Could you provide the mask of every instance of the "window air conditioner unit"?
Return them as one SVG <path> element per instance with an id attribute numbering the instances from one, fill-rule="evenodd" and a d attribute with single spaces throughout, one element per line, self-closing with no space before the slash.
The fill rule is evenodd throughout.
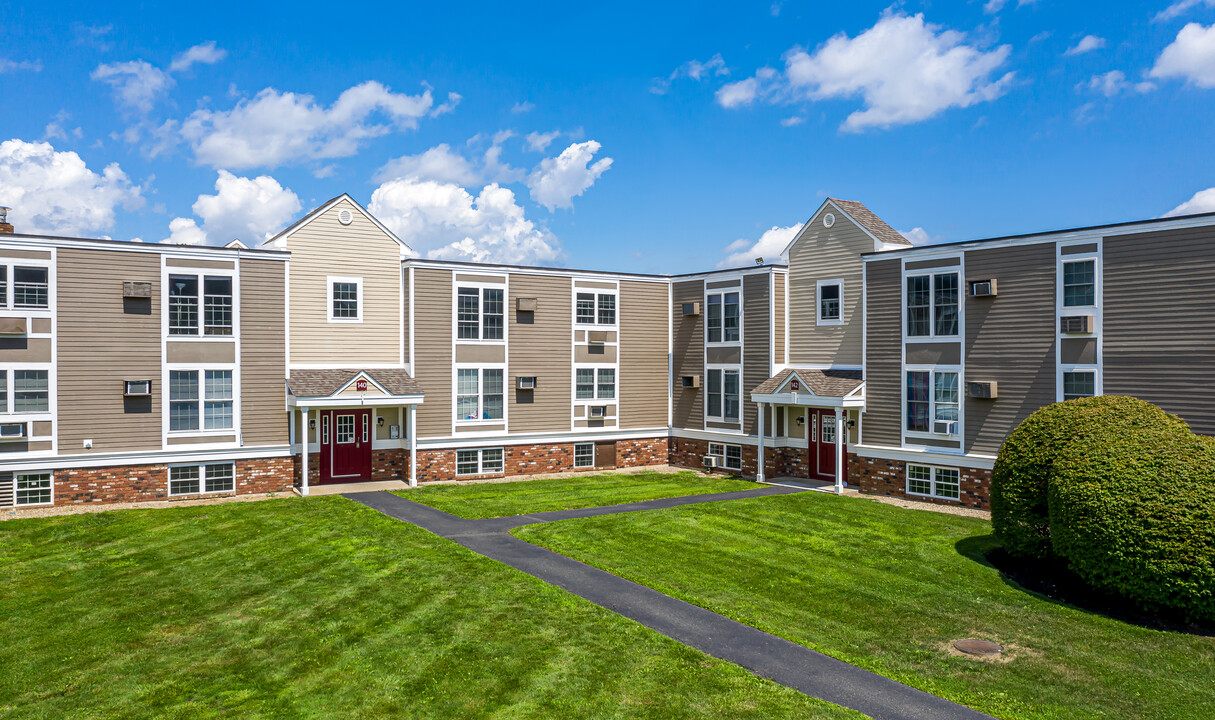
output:
<path id="1" fill-rule="evenodd" d="M 533 390 L 536 386 L 536 376 L 522 376 L 517 378 L 517 388 L 521 390 Z"/>
<path id="2" fill-rule="evenodd" d="M 152 283 L 148 282 L 130 281 L 123 281 L 123 298 L 150 298 L 152 295 Z"/>
<path id="3" fill-rule="evenodd" d="M 935 420 L 933 427 L 936 434 L 957 435 L 957 421 L 941 420 Z"/>
<path id="4" fill-rule="evenodd" d="M 681 388 L 699 388 L 701 383 L 701 375 L 689 375 L 681 377 Z"/>
<path id="5" fill-rule="evenodd" d="M 590 417 L 595 418 L 601 418 L 606 417 L 607 410 L 606 406 L 591 406 L 589 409 Z"/>
<path id="6" fill-rule="evenodd" d="M 1061 332 L 1065 334 L 1091 334 L 1093 331 L 1093 315 L 1074 315 L 1072 316 L 1062 316 L 1060 319 Z"/>
<path id="7" fill-rule="evenodd" d="M 686 316 L 694 316 L 700 314 L 700 302 L 690 302 L 682 304 L 682 313 Z"/>
<path id="8" fill-rule="evenodd" d="M 972 281 L 969 283 L 970 289 L 970 295 L 976 297 L 987 297 L 997 295 L 997 281 L 994 279 Z"/>
<path id="9" fill-rule="evenodd" d="M 4 423 L 0 425 L 0 440 L 21 439 L 26 437 L 26 423 Z"/>
<path id="10" fill-rule="evenodd" d="M 967 397 L 982 399 L 994 399 L 998 397 L 997 381 L 967 381 L 966 392 Z"/>
<path id="11" fill-rule="evenodd" d="M 537 298 L 525 298 L 521 297 L 516 299 L 516 309 L 520 312 L 536 312 L 538 303 Z"/>
<path id="12" fill-rule="evenodd" d="M 711 455 L 707 455 L 702 457 L 702 464 L 705 468 L 710 469 L 714 469 L 718 467 L 718 457 Z"/>
<path id="13" fill-rule="evenodd" d="M 151 380 L 128 380 L 124 382 L 124 396 L 131 397 L 142 397 L 151 395 Z"/>

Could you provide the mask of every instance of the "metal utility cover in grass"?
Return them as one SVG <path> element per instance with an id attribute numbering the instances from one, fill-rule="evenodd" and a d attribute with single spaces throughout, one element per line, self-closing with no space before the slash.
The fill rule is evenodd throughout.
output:
<path id="1" fill-rule="evenodd" d="M 977 639 L 969 638 L 958 640 L 953 643 L 954 648 L 961 652 L 972 655 L 995 655 L 1000 654 L 1003 650 L 1002 646 L 994 642 Z"/>

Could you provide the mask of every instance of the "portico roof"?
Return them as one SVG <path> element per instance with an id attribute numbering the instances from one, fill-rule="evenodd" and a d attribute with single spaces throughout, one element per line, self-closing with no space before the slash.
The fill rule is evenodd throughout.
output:
<path id="1" fill-rule="evenodd" d="M 288 404 L 293 406 L 358 405 L 393 405 L 420 404 L 424 396 L 423 390 L 413 378 L 403 369 L 391 368 L 353 369 L 294 369 L 287 380 Z"/>
<path id="2" fill-rule="evenodd" d="M 825 407 L 864 407 L 864 383 L 861 370 L 829 369 L 784 369 L 751 391 L 751 401 L 757 402 Z"/>

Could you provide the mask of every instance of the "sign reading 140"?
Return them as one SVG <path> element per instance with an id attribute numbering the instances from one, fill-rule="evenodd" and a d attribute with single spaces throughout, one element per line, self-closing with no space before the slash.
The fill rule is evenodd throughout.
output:
<path id="1" fill-rule="evenodd" d="M 364 378 L 358 378 L 355 383 L 357 392 L 366 392 L 368 389 L 368 380 Z"/>

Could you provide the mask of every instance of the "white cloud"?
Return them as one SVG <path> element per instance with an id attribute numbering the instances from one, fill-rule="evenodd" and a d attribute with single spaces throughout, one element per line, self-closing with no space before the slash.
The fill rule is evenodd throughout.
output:
<path id="1" fill-rule="evenodd" d="M 155 102 L 174 85 L 174 80 L 169 74 L 144 60 L 132 61 L 99 65 L 91 74 L 91 78 L 109 84 L 113 90 L 120 104 L 145 113 L 150 111 Z"/>
<path id="2" fill-rule="evenodd" d="M 1106 43 L 1106 39 L 1091 35 L 1085 35 L 1076 45 L 1068 49 L 1064 54 L 1070 56 L 1082 54 L 1105 47 Z"/>
<path id="3" fill-rule="evenodd" d="M 988 14 L 996 14 L 1003 8 L 1007 0 L 989 0 L 984 6 L 984 12 Z M 1034 4 L 1038 0 L 1018 0 L 1017 7 L 1019 8 L 1028 5 Z"/>
<path id="4" fill-rule="evenodd" d="M 0 58 L 0 74 L 16 71 L 29 71 L 38 72 L 42 70 L 42 66 L 40 62 L 36 61 L 15 61 L 4 58 Z"/>
<path id="5" fill-rule="evenodd" d="M 170 224 L 170 237 L 165 242 L 184 244 L 224 244 L 237 237 L 250 246 L 258 244 L 282 228 L 300 212 L 301 204 L 297 195 L 273 178 L 265 175 L 254 178 L 239 177 L 220 169 L 215 185 L 216 195 L 199 195 L 192 207 L 193 212 L 204 221 L 200 229 L 193 218 L 175 218 Z"/>
<path id="6" fill-rule="evenodd" d="M 1215 88 L 1215 25 L 1204 27 L 1197 23 L 1189 23 L 1180 30 L 1175 40 L 1165 48 L 1157 60 L 1149 75 L 1155 78 L 1181 78 L 1201 88 Z"/>
<path id="7" fill-rule="evenodd" d="M 693 59 L 681 65 L 664 78 L 655 78 L 651 84 L 650 91 L 655 94 L 662 95 L 669 91 L 671 84 L 677 79 L 686 77 L 698 81 L 711 75 L 716 76 L 728 75 L 729 71 L 719 53 L 714 55 L 708 60 L 703 62 Z"/>
<path id="8" fill-rule="evenodd" d="M 561 257 L 560 245 L 550 232 L 526 219 L 524 210 L 517 202 L 513 192 L 496 184 L 486 185 L 476 197 L 457 184 L 407 178 L 386 182 L 373 192 L 368 209 L 414 249 L 436 258 L 520 264 L 553 263 Z"/>
<path id="9" fill-rule="evenodd" d="M 804 224 L 800 223 L 790 226 L 774 226 L 762 234 L 758 240 L 738 239 L 726 247 L 727 257 L 716 265 L 720 268 L 746 266 L 754 265 L 756 257 L 762 257 L 771 263 L 780 260 L 782 252 L 801 230 Z"/>
<path id="10" fill-rule="evenodd" d="M 1182 15 L 1191 9 L 1201 4 L 1209 8 L 1215 7 L 1215 0 L 1179 0 L 1157 14 L 1153 19 L 1154 22 L 1162 22 L 1174 19 Z"/>
<path id="11" fill-rule="evenodd" d="M 852 38 L 840 32 L 812 53 L 796 46 L 785 54 L 786 69 L 782 75 L 770 68 L 761 68 L 753 78 L 723 86 L 717 94 L 718 103 L 727 108 L 750 104 L 758 99 L 774 103 L 819 100 L 861 96 L 865 107 L 850 114 L 840 129 L 852 132 L 917 122 L 934 116 L 949 108 L 966 107 L 1001 97 L 1015 76 L 1010 72 L 993 81 L 990 75 L 1006 62 L 1011 48 L 1005 44 L 988 51 L 965 43 L 964 34 L 925 22 L 922 13 L 911 16 L 887 11 L 874 26 Z"/>
<path id="12" fill-rule="evenodd" d="M 559 207 L 572 208 L 572 199 L 583 194 L 605 172 L 612 166 L 613 158 L 605 157 L 590 164 L 601 145 L 596 141 L 590 140 L 585 142 L 571 144 L 556 157 L 543 159 L 528 177 L 526 183 L 530 190 L 531 198 L 552 212 Z"/>
<path id="13" fill-rule="evenodd" d="M 429 113 L 429 117 L 436 117 L 453 112 L 463 98 L 459 93 L 449 92 L 447 96 L 447 101 L 433 108 Z"/>
<path id="14" fill-rule="evenodd" d="M 938 241 L 939 238 L 932 236 L 923 227 L 916 227 L 909 230 L 900 232 L 911 244 L 917 246 L 931 244 Z"/>
<path id="15" fill-rule="evenodd" d="M 69 151 L 56 151 L 50 143 L 11 139 L 0 144 L 0 199 L 14 208 L 10 217 L 20 232 L 74 235 L 93 233 L 111 228 L 115 220 L 115 209 L 120 206 L 130 209 L 142 206 L 142 188 L 132 185 L 117 163 L 111 163 L 99 174 L 91 170 L 77 153 Z"/>
<path id="16" fill-rule="evenodd" d="M 534 109 L 535 107 L 534 103 L 527 101 L 521 101 L 515 103 L 509 111 L 513 114 L 520 114 L 527 113 Z"/>
<path id="17" fill-rule="evenodd" d="M 802 124 L 805 122 L 805 118 L 800 116 L 792 116 L 781 119 L 780 124 L 784 127 L 794 127 Z"/>
<path id="18" fill-rule="evenodd" d="M 529 148 L 534 151 L 539 152 L 544 152 L 555 139 L 561 135 L 561 131 L 552 131 L 547 133 L 533 132 L 529 133 L 525 138 Z"/>
<path id="19" fill-rule="evenodd" d="M 429 89 L 418 95 L 394 93 L 378 82 L 371 81 L 346 89 L 329 108 L 318 105 L 313 97 L 266 88 L 251 99 L 242 100 L 228 111 L 197 110 L 183 122 L 181 134 L 192 145 L 197 161 L 218 168 L 240 169 L 256 167 L 271 167 L 307 160 L 323 160 L 354 155 L 367 140 L 398 130 L 412 129 L 433 107 L 433 98 Z"/>
<path id="20" fill-rule="evenodd" d="M 197 63 L 208 64 L 214 64 L 224 59 L 227 55 L 227 51 L 216 47 L 215 41 L 208 41 L 194 46 L 179 54 L 173 59 L 170 65 L 170 71 L 177 72 L 188 70 L 193 65 Z"/>
<path id="21" fill-rule="evenodd" d="M 1215 188 L 1210 188 L 1200 191 L 1194 194 L 1191 199 L 1179 205 L 1164 215 L 1164 217 L 1171 217 L 1175 216 L 1215 212 Z"/>
<path id="22" fill-rule="evenodd" d="M 1114 70 L 1106 73 L 1093 76 L 1087 83 L 1082 83 L 1077 87 L 1086 88 L 1091 91 L 1098 92 L 1108 98 L 1130 91 L 1141 93 L 1149 92 L 1155 89 L 1155 84 L 1145 81 L 1134 83 L 1129 82 L 1123 72 L 1118 70 Z"/>
<path id="23" fill-rule="evenodd" d="M 390 161 L 381 168 L 374 177 L 375 181 L 381 183 L 400 178 L 412 178 L 465 185 L 478 182 L 479 174 L 465 157 L 452 151 L 448 144 L 443 143 L 416 155 L 403 156 Z"/>
<path id="24" fill-rule="evenodd" d="M 69 130 L 64 124 L 70 119 L 71 115 L 62 109 L 54 117 L 52 121 L 47 124 L 44 130 L 43 139 L 46 140 L 58 139 L 66 142 L 69 138 L 69 134 L 76 139 L 81 139 L 83 136 L 82 128 L 78 126 Z"/>

